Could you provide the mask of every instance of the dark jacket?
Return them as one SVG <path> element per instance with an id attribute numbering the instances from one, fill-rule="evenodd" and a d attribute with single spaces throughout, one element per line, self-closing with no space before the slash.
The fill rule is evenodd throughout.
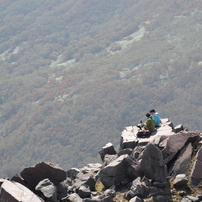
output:
<path id="1" fill-rule="evenodd" d="M 153 132 L 155 128 L 155 120 L 151 117 L 153 116 L 150 116 L 147 121 L 144 125 L 145 128 L 150 131 Z"/>

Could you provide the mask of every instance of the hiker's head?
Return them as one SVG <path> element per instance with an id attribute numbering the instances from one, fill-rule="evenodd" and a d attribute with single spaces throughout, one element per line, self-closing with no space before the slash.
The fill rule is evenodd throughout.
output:
<path id="1" fill-rule="evenodd" d="M 153 110 L 150 110 L 150 114 L 153 115 L 156 113 L 155 109 L 151 109 Z"/>
<path id="2" fill-rule="evenodd" d="M 147 113 L 146 116 L 148 118 L 152 115 L 149 113 Z"/>

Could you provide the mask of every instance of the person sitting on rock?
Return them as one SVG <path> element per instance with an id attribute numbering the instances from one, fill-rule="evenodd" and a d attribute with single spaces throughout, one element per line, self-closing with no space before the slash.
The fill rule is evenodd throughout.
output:
<path id="1" fill-rule="evenodd" d="M 152 109 L 151 111 L 150 109 L 150 114 L 151 114 L 153 119 L 155 120 L 155 127 L 159 127 L 161 123 L 161 120 L 159 114 L 154 110 L 156 109 Z"/>
<path id="2" fill-rule="evenodd" d="M 155 120 L 153 119 L 151 114 L 149 113 L 146 114 L 147 119 L 146 123 L 143 125 L 145 129 L 150 130 L 148 131 L 153 132 L 155 129 Z"/>

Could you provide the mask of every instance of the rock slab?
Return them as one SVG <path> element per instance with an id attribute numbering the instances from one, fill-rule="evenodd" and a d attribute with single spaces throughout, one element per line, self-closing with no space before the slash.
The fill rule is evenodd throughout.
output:
<path id="1" fill-rule="evenodd" d="M 31 191 L 27 188 L 21 184 L 16 182 L 12 182 L 7 180 L 6 181 L 5 180 L 1 186 L 0 201 L 11 202 L 42 202 L 42 200 Z"/>

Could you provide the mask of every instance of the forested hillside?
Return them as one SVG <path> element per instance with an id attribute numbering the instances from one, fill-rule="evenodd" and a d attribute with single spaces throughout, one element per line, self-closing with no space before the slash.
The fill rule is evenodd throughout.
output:
<path id="1" fill-rule="evenodd" d="M 57 163 L 64 169 L 92 162 L 97 162 L 98 151 L 109 141 L 115 145 L 119 144 L 121 132 L 125 126 L 137 124 L 140 119 L 145 120 L 145 113 L 154 108 L 159 112 L 161 117 L 168 117 L 176 125 L 182 123 L 191 130 L 202 130 L 202 108 L 201 104 L 202 96 L 202 2 L 198 0 L 173 0 L 169 1 L 153 0 L 101 0 L 59 0 L 0 0 L 0 126 L 0 177 L 12 176 L 24 167 L 43 161 L 49 161 Z"/>

